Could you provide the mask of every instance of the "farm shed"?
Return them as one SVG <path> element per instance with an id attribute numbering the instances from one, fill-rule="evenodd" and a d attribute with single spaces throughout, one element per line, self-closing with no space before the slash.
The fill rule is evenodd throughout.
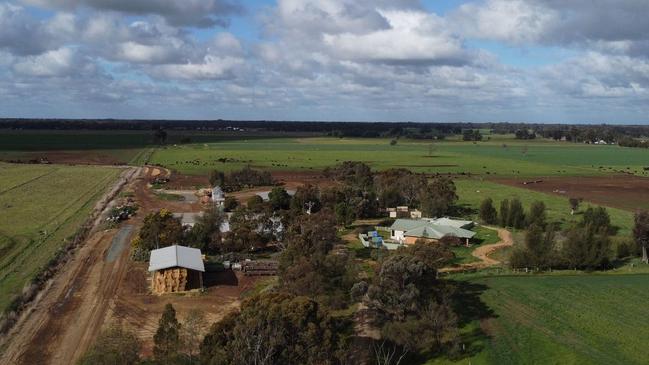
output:
<path id="1" fill-rule="evenodd" d="M 148 271 L 152 273 L 152 281 L 151 285 L 153 293 L 158 294 L 187 291 L 194 289 L 199 289 L 203 287 L 203 274 L 205 270 L 201 252 L 199 249 L 176 245 L 153 250 L 152 249 L 151 253 Z"/>

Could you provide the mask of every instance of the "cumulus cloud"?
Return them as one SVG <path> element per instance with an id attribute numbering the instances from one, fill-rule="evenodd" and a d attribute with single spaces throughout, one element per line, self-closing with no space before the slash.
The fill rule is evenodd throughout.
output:
<path id="1" fill-rule="evenodd" d="M 580 56 L 558 64 L 546 67 L 542 72 L 546 86 L 562 91 L 562 93 L 582 98 L 626 98 L 630 101 L 641 101 L 647 103 L 649 96 L 649 61 L 636 59 L 628 56 L 620 55 L 611 55 L 594 52 L 589 52 Z"/>
<path id="2" fill-rule="evenodd" d="M 75 31 L 75 21 L 73 15 L 61 13 L 46 21 L 41 21 L 28 14 L 24 8 L 10 3 L 0 3 L 0 47 L 8 50 L 18 55 L 31 55 L 41 53 L 47 50 L 55 48 L 61 45 L 73 35 Z"/>
<path id="3" fill-rule="evenodd" d="M 560 18 L 560 14 L 555 10 L 542 5 L 538 2 L 523 0 L 488 0 L 483 3 L 471 3 L 463 4 L 452 16 L 454 27 L 468 37 L 493 39 L 517 43 L 535 42 L 540 40 L 545 34 Z"/>
<path id="4" fill-rule="evenodd" d="M 28 76 L 43 77 L 60 77 L 74 75 L 80 75 L 94 71 L 93 65 L 86 62 L 71 48 L 61 48 L 56 50 L 48 51 L 40 55 L 34 56 L 29 56 L 20 60 L 13 65 L 13 69 L 19 74 Z"/>
<path id="5" fill-rule="evenodd" d="M 634 0 L 605 1 L 577 0 L 565 1 L 561 0 L 486 0 L 478 2 L 466 3 L 453 12 L 451 18 L 456 29 L 466 36 L 470 37 L 503 41 L 518 44 L 534 44 L 609 48 L 618 50 L 625 48 L 638 54 L 646 51 L 649 38 L 649 24 L 646 20 L 646 14 L 649 14 L 649 2 Z"/>
<path id="6" fill-rule="evenodd" d="M 242 9 L 232 0 L 144 0 L 17 0 L 0 6 L 0 109 L 8 111 L 39 110 L 42 116 L 183 117 L 218 118 L 402 120 L 539 120 L 551 116 L 566 118 L 590 116 L 598 120 L 621 115 L 630 120 L 649 113 L 649 24 L 641 18 L 649 12 L 648 2 L 629 0 L 611 2 L 587 0 L 472 0 L 442 15 L 424 8 L 419 0 L 278 0 L 248 19 L 256 27 L 244 36 L 216 28 L 198 30 L 193 28 L 225 24 Z M 537 46 L 569 50 L 538 66 L 517 67 L 499 47 L 534 53 Z M 496 48 L 481 49 L 485 39 Z M 34 8 L 46 8 L 52 12 L 33 12 Z M 249 35 L 259 30 L 260 38 Z"/>
<path id="7" fill-rule="evenodd" d="M 154 74 L 160 77 L 179 79 L 197 80 L 216 79 L 227 79 L 233 77 L 233 73 L 235 68 L 244 64 L 242 59 L 231 57 L 219 57 L 212 55 L 207 55 L 201 62 L 197 63 L 177 64 L 161 65 L 154 69 Z"/>
<path id="8" fill-rule="evenodd" d="M 101 10 L 115 11 L 127 14 L 140 15 L 158 15 L 164 17 L 169 24 L 176 26 L 210 27 L 215 26 L 227 26 L 229 15 L 240 13 L 242 9 L 238 2 L 226 0 L 140 0 L 136 1 L 128 0 L 22 0 L 28 4 L 41 7 L 70 10 L 81 7 L 86 7 Z"/>
<path id="9" fill-rule="evenodd" d="M 177 45 L 183 50 L 182 57 L 172 58 L 167 58 L 167 62 L 159 62 L 159 64 L 143 70 L 158 79 L 165 78 L 191 80 L 219 80 L 235 78 L 236 72 L 242 69 L 247 63 L 244 50 L 239 40 L 230 33 L 223 32 L 217 34 L 209 40 L 199 43 L 181 43 Z M 137 57 L 148 62 L 159 55 L 161 59 L 165 58 L 165 52 L 171 48 L 144 48 L 140 46 L 131 50 L 132 57 Z"/>
<path id="10" fill-rule="evenodd" d="M 194 41 L 184 32 L 177 28 L 169 26 L 159 18 L 154 18 L 143 20 L 139 20 L 128 23 L 114 15 L 103 15 L 88 19 L 84 22 L 81 33 L 81 38 L 92 48 L 93 53 L 108 60 L 137 64 L 161 64 L 183 62 L 191 59 L 200 57 L 200 51 Z"/>
<path id="11" fill-rule="evenodd" d="M 323 36 L 324 42 L 335 55 L 341 58 L 396 63 L 464 63 L 467 56 L 460 39 L 446 31 L 446 24 L 440 17 L 423 12 L 394 10 L 378 12 L 387 22 L 390 27 L 360 34 L 348 33 L 331 34 L 325 33 Z"/>

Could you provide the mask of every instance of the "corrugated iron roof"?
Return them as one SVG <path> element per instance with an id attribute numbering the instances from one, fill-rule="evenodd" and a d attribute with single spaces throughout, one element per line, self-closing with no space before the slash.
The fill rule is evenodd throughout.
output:
<path id="1" fill-rule="evenodd" d="M 204 272 L 205 270 L 200 249 L 199 249 L 176 245 L 171 246 L 151 251 L 149 266 L 149 271 L 155 271 L 175 267 L 181 267 L 193 270 Z"/>
<path id="2" fill-rule="evenodd" d="M 405 236 L 420 237 L 439 239 L 445 236 L 450 235 L 462 238 L 472 238 L 476 233 L 469 230 L 449 225 L 443 225 L 432 223 L 426 220 L 401 219 L 397 219 L 391 227 L 391 230 L 403 231 Z"/>

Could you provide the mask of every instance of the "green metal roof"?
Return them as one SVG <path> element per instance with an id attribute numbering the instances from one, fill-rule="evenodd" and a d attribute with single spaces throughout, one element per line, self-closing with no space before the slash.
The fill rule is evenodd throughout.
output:
<path id="1" fill-rule="evenodd" d="M 423 225 L 428 224 L 428 222 L 422 220 L 406 219 L 398 219 L 391 225 L 391 230 L 403 231 L 407 231 L 413 229 L 414 229 Z"/>
<path id="2" fill-rule="evenodd" d="M 401 219 L 397 219 L 391 227 L 391 230 L 400 231 L 404 231 L 405 236 L 430 238 L 435 239 L 439 239 L 445 236 L 450 235 L 461 238 L 472 238 L 476 233 L 472 231 L 461 228 L 451 226 L 435 224 L 424 220 Z"/>

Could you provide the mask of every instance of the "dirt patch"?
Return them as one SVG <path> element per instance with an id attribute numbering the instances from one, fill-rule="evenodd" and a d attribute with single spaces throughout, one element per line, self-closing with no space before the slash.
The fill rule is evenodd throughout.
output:
<path id="1" fill-rule="evenodd" d="M 553 177 L 537 179 L 539 182 L 524 184 L 528 180 L 520 179 L 497 179 L 491 180 L 502 184 L 565 197 L 567 199 L 571 197 L 582 198 L 587 201 L 606 206 L 632 211 L 639 209 L 649 209 L 649 178 L 626 175 L 610 175 L 612 176 L 584 177 Z"/>
<path id="2" fill-rule="evenodd" d="M 282 184 L 287 188 L 296 188 L 299 186 L 306 184 L 312 184 L 317 185 L 322 188 L 325 187 L 329 187 L 335 185 L 335 183 L 331 178 L 324 176 L 321 171 L 272 171 L 271 173 L 274 180 Z"/>
<path id="3" fill-rule="evenodd" d="M 330 178 L 323 175 L 322 172 L 310 171 L 272 171 L 271 173 L 273 180 L 287 190 L 296 190 L 298 188 L 307 184 L 316 185 L 321 189 L 335 186 L 337 183 Z M 232 196 L 241 202 L 245 202 L 251 197 L 259 193 L 271 191 L 275 186 L 261 186 L 230 193 L 227 193 L 228 196 Z"/>
<path id="4" fill-rule="evenodd" d="M 172 212 L 201 212 L 204 208 L 198 200 L 194 197 L 189 201 L 181 201 L 165 200 L 155 195 L 155 192 L 146 184 L 154 178 L 152 174 L 157 170 L 159 170 L 157 177 L 170 177 L 170 183 L 175 178 L 176 174 L 171 174 L 168 170 L 149 167 L 144 170 L 145 172 L 142 176 L 138 178 L 138 182 L 133 189 L 136 201 L 140 207 L 137 215 L 143 216 L 148 213 L 158 211 L 164 208 Z M 169 183 L 164 185 L 165 189 L 170 188 L 171 184 Z"/>
<path id="5" fill-rule="evenodd" d="M 459 165 L 455 164 L 427 164 L 425 165 L 397 165 L 397 167 L 410 168 L 430 168 L 449 167 L 459 167 Z"/>
<path id="6" fill-rule="evenodd" d="M 239 307 L 241 295 L 247 290 L 253 288 L 258 278 L 246 277 L 238 272 L 227 271 L 210 276 L 210 280 L 206 282 L 207 288 L 204 293 L 193 292 L 185 294 L 153 295 L 149 294 L 149 276 L 144 263 L 137 263 L 129 262 L 128 279 L 122 282 L 114 299 L 115 305 L 110 317 L 104 323 L 117 322 L 123 323 L 134 329 L 143 345 L 142 355 L 148 356 L 152 355 L 153 344 L 152 339 L 157 328 L 159 319 L 167 303 L 171 303 L 176 310 L 178 319 L 182 322 L 184 318 L 191 309 L 200 309 L 205 313 L 208 323 L 210 324 L 222 319 L 225 315 Z"/>
<path id="7" fill-rule="evenodd" d="M 185 175 L 174 172 L 170 177 L 170 181 L 166 184 L 165 188 L 170 189 L 180 190 L 191 189 L 196 189 L 209 187 L 209 183 L 207 175 Z"/>

